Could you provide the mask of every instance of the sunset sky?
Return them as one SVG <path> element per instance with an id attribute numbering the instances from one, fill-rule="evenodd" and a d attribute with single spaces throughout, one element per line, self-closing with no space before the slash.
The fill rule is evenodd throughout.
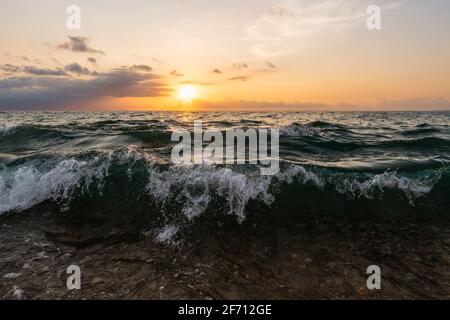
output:
<path id="1" fill-rule="evenodd" d="M 0 6 L 0 110 L 84 110 L 117 109 L 156 110 L 373 110 L 435 110 L 450 109 L 450 1 L 446 0 L 242 0 L 134 0 L 124 1 L 102 0 L 2 0 Z M 382 7 L 382 30 L 372 31 L 366 27 L 367 7 L 374 4 Z M 81 30 L 67 29 L 67 7 L 72 4 L 81 7 Z"/>

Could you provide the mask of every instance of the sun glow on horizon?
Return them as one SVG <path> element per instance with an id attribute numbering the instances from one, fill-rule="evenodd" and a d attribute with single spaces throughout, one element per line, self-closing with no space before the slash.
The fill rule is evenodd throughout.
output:
<path id="1" fill-rule="evenodd" d="M 177 94 L 177 98 L 181 101 L 185 103 L 190 103 L 195 99 L 198 97 L 198 90 L 192 85 L 182 85 L 178 90 Z"/>

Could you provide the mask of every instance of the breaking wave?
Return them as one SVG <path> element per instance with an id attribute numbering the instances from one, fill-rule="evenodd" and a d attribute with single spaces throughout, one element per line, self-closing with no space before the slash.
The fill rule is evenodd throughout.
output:
<path id="1" fill-rule="evenodd" d="M 258 168 L 251 166 L 226 167 L 206 165 L 183 166 L 161 165 L 151 156 L 135 146 L 131 146 L 120 151 L 62 159 L 56 158 L 39 164 L 27 163 L 12 167 L 3 167 L 0 171 L 0 213 L 14 211 L 21 212 L 46 201 L 58 203 L 62 211 L 70 211 L 71 203 L 78 198 L 100 198 L 106 203 L 117 202 L 128 203 L 130 211 L 138 199 L 146 199 L 163 214 L 179 214 L 189 220 L 193 220 L 213 209 L 225 215 L 234 215 L 239 223 L 246 219 L 248 204 L 253 201 L 269 208 L 286 189 L 300 193 L 302 188 L 312 188 L 325 197 L 332 193 L 344 195 L 345 199 L 383 199 L 383 194 L 389 192 L 400 192 L 409 205 L 414 206 L 415 201 L 430 194 L 435 186 L 445 175 L 448 180 L 448 171 L 446 167 L 424 170 L 410 174 L 389 171 L 379 174 L 352 172 L 309 166 L 282 163 L 280 172 L 273 176 L 260 176 Z M 317 208 L 320 212 L 320 202 Z"/>

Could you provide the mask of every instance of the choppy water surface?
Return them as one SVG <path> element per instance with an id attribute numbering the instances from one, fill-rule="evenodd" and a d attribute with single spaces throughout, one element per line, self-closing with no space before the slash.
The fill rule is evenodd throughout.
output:
<path id="1" fill-rule="evenodd" d="M 274 215 L 288 213 L 292 216 L 334 214 L 368 215 L 373 214 L 436 214 L 449 215 L 450 112 L 408 113 L 148 113 L 126 112 L 84 113 L 0 113 L 0 213 L 24 211 L 44 203 L 54 203 L 61 211 L 88 216 L 114 214 L 123 216 L 148 215 L 165 225 L 160 234 L 161 241 L 177 232 L 180 222 L 189 223 L 204 215 L 234 217 L 239 222 L 245 221 L 249 212 L 267 211 Z M 252 128 L 280 128 L 280 147 L 281 169 L 277 176 L 267 177 L 259 176 L 257 167 L 232 165 L 222 166 L 203 165 L 191 166 L 172 166 L 170 159 L 173 144 L 170 140 L 172 130 L 183 128 L 193 131 L 193 120 L 202 120 L 205 129 Z"/>

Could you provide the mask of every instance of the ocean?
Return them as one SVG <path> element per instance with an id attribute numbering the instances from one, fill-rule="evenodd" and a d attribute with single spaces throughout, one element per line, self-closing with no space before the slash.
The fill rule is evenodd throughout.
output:
<path id="1" fill-rule="evenodd" d="M 28 212 L 47 211 L 64 219 L 87 222 L 118 221 L 125 224 L 135 223 L 161 243 L 177 243 L 200 224 L 214 229 L 238 227 L 248 222 L 281 221 L 286 225 L 302 219 L 341 217 L 362 220 L 367 219 L 448 217 L 450 205 L 450 112 L 371 112 L 287 113 L 137 112 L 4 112 L 0 114 L 0 214 L 24 215 Z M 171 132 L 181 129 L 193 131 L 194 120 L 201 120 L 205 129 L 227 130 L 231 128 L 280 129 L 280 171 L 274 176 L 260 176 L 257 165 L 174 165 L 171 161 L 172 148 L 177 143 L 171 141 Z"/>

